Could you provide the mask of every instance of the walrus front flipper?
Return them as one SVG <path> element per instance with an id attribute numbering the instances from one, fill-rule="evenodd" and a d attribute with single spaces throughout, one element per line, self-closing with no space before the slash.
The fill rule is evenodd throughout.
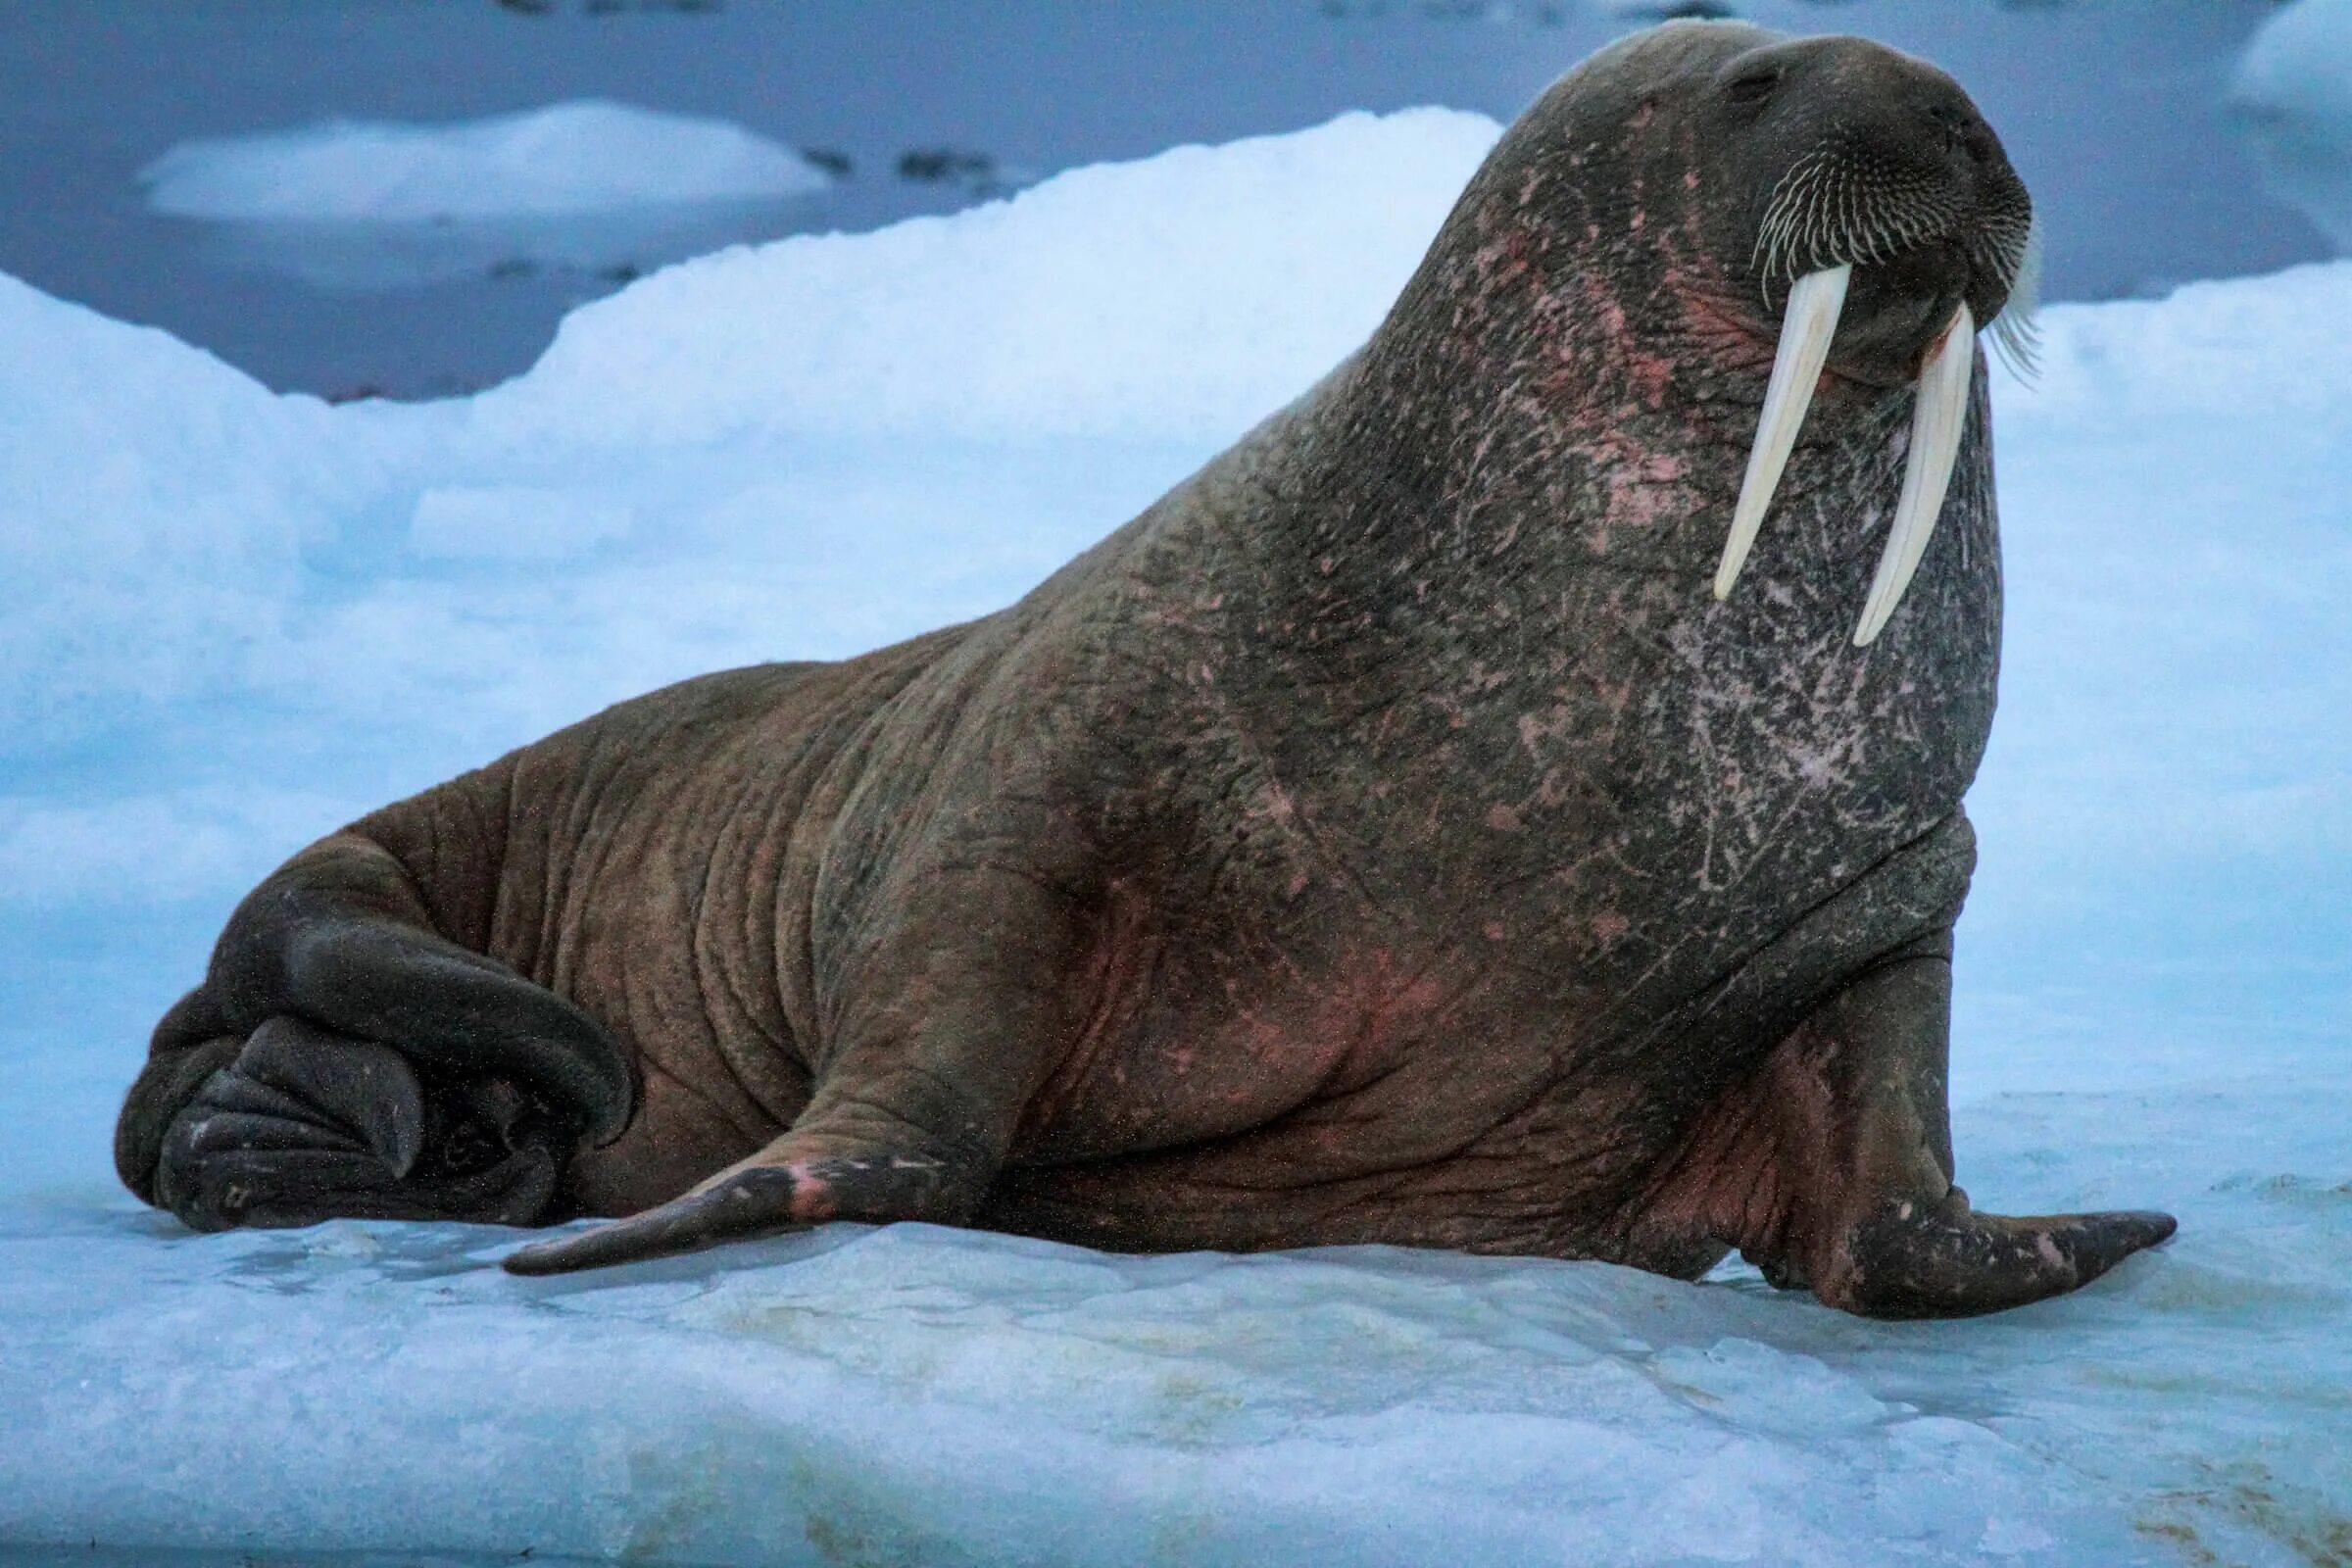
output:
<path id="1" fill-rule="evenodd" d="M 598 1267 L 681 1252 L 833 1221 L 968 1223 L 980 1210 L 1050 1060 L 1082 1027 L 1097 999 L 1062 980 L 1090 935 L 1086 902 L 1071 895 L 1091 873 L 1065 833 L 1036 838 L 1069 858 L 1041 871 L 1005 869 L 1001 842 L 944 840 L 929 858 L 901 862 L 890 895 L 836 983 L 843 999 L 835 1047 L 819 1066 L 811 1096 L 789 1130 L 680 1197 L 605 1227 L 523 1248 L 504 1260 L 513 1273 L 540 1274 Z"/>
<path id="2" fill-rule="evenodd" d="M 1915 943 L 1847 985 L 1779 1046 L 1753 1079 L 1735 1088 L 1711 1110 L 1663 1187 L 1660 1215 L 1692 1215 L 1713 1237 L 1736 1246 L 1778 1286 L 1810 1289 L 1829 1305 L 1881 1318 L 1960 1317 L 2026 1304 L 2086 1285 L 2130 1254 L 2170 1238 L 2178 1224 L 2171 1215 L 2136 1210 L 2019 1218 L 1975 1212 L 1954 1183 L 1946 1095 L 1951 949 L 1948 934 Z"/>
<path id="3" fill-rule="evenodd" d="M 726 1243 L 791 1232 L 835 1219 L 883 1221 L 963 1217 L 971 1206 L 956 1197 L 953 1178 L 942 1161 L 893 1154 L 845 1154 L 795 1159 L 786 1153 L 791 1134 L 767 1151 L 701 1184 L 690 1194 L 615 1223 L 517 1250 L 503 1261 L 509 1271 L 520 1274 L 548 1274 L 601 1267 L 702 1250 Z"/>

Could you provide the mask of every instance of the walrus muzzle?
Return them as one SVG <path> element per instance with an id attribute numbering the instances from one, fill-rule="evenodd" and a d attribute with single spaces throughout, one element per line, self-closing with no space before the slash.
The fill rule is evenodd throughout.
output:
<path id="1" fill-rule="evenodd" d="M 1777 277 L 1788 279 L 1782 330 L 1758 428 L 1712 590 L 1719 601 L 1728 597 L 1753 546 L 1831 353 L 1857 267 L 1885 267 L 1932 245 L 1955 251 L 1969 273 L 1995 283 L 2003 305 L 1990 324 L 1997 349 L 2022 370 L 2030 370 L 2034 343 L 2032 321 L 2036 247 L 2030 197 L 2004 161 L 1992 171 L 1981 201 L 1954 187 L 1957 182 L 1893 168 L 1835 144 L 1801 158 L 1775 188 L 1757 241 L 1758 271 L 1768 291 Z M 1857 647 L 1871 644 L 1893 614 L 1924 555 L 1945 496 L 1965 427 L 1978 321 L 1965 295 L 1921 357 L 1905 475 L 1891 524 L 1853 639 Z"/>

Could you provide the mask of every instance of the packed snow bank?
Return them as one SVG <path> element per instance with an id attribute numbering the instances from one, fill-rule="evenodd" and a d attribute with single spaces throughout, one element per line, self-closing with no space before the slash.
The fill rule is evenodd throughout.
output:
<path id="1" fill-rule="evenodd" d="M 813 194 L 829 185 L 828 176 L 796 152 L 727 122 L 586 100 L 447 125 L 338 121 L 297 130 L 182 142 L 148 167 L 140 175 L 154 210 L 173 216 L 245 221 L 296 220 L 407 223 L 454 219 L 580 214 L 658 204 L 759 200 Z"/>
<path id="2" fill-rule="evenodd" d="M 1416 266 L 1447 205 L 1499 131 L 1485 116 L 1426 108 L 1384 117 L 1355 114 L 1295 135 L 1176 149 L 1145 164 L 1075 170 L 997 205 L 859 235 L 812 235 L 699 259 L 573 313 L 533 373 L 476 400 L 483 429 L 507 439 L 702 444 L 760 432 L 1001 440 L 1074 435 L 1218 440 L 1287 401 L 1361 341 Z"/>
<path id="3" fill-rule="evenodd" d="M 294 1234 L 192 1237 L 114 1188 L 106 1138 L 147 1023 L 200 971 L 205 945 L 242 887 L 308 836 L 622 695 L 730 662 L 847 653 L 1004 603 L 1315 377 L 1370 328 L 1494 130 L 1488 122 L 1417 114 L 1076 173 L 993 209 L 856 239 L 792 242 L 677 269 L 583 314 L 538 371 L 478 400 L 414 409 L 278 399 L 172 340 L 0 284 L 0 1543 L 275 1551 L 603 1554 L 655 1562 L 2219 1561 L 2326 1561 L 2352 1529 L 2352 1227 L 2343 1123 L 2352 1082 L 2352 264 L 2046 316 L 2045 380 L 1996 387 L 2010 610 L 2002 712 L 1973 807 L 1984 855 L 1962 936 L 1955 1057 L 1960 1176 L 1983 1203 L 2017 1211 L 2151 1203 L 2182 1215 L 2180 1239 L 2071 1298 L 1974 1324 L 1878 1326 L 1833 1315 L 1737 1270 L 1697 1288 L 1595 1266 L 1370 1251 L 1140 1260 L 917 1227 L 851 1229 L 576 1280 L 521 1282 L 484 1266 L 510 1238 L 458 1227 L 334 1225 Z"/>
<path id="4" fill-rule="evenodd" d="M 2275 194 L 2298 208 L 2328 235 L 2340 254 L 2352 255 L 2352 0 L 2300 0 L 2266 23 L 2242 53 L 2226 101 Z"/>
<path id="5" fill-rule="evenodd" d="M 302 590 L 301 556 L 354 500 L 355 458 L 324 407 L 306 399 L 277 399 L 236 371 L 153 330 L 107 321 L 0 276 L 0 745 L 16 755 L 121 721 L 131 708 L 165 708 L 246 683 L 253 659 Z"/>

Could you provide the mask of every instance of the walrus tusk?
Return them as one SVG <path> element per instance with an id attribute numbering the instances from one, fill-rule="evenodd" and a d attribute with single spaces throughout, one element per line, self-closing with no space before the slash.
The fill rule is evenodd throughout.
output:
<path id="1" fill-rule="evenodd" d="M 1805 274 L 1791 286 L 1758 430 L 1753 443 L 1730 533 L 1713 585 L 1714 598 L 1726 600 L 1751 549 L 1808 410 L 1840 317 L 1852 270 L 1851 263 Z"/>
<path id="2" fill-rule="evenodd" d="M 1918 386 L 1904 483 L 1889 531 L 1854 638 L 1855 647 L 1868 647 L 1887 622 L 1918 567 L 1939 514 L 1964 429 L 1974 359 L 1975 323 L 1968 306 L 1962 302 L 1943 337 L 1930 350 Z"/>

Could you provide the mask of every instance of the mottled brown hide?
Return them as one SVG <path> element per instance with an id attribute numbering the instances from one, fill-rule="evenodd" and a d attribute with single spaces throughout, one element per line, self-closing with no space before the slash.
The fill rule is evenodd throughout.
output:
<path id="1" fill-rule="evenodd" d="M 2027 201 L 1990 132 L 1947 77 L 1875 45 L 1686 24 L 1612 48 L 1559 81 L 1501 138 L 1375 337 L 1313 389 L 1010 609 L 858 660 L 715 674 L 623 705 L 304 850 L 239 908 L 198 992 L 160 1028 L 117 1145 L 125 1181 L 201 1226 L 377 1213 L 548 1221 L 582 1213 L 635 1217 L 515 1253 L 523 1271 L 595 1266 L 838 1218 L 965 1222 L 1135 1250 L 1379 1242 L 1613 1260 L 1691 1276 L 1733 1247 L 1838 1305 L 1889 1314 L 1987 1310 L 2079 1284 L 2164 1228 L 2144 1215 L 2008 1222 L 1972 1214 L 1953 1186 L 1943 1089 L 1950 940 L 1974 858 L 1961 805 L 1992 718 L 2001 592 L 1983 368 L 1939 525 L 1894 616 L 1868 650 L 1850 638 L 1903 470 L 1919 358 L 1963 301 L 1985 322 L 2005 305 Z M 1708 590 L 1756 423 L 1789 268 L 1853 263 L 1852 303 L 1748 571 L 1726 603 Z M 1808 180 L 1846 180 L 1845 226 L 1793 226 Z"/>

